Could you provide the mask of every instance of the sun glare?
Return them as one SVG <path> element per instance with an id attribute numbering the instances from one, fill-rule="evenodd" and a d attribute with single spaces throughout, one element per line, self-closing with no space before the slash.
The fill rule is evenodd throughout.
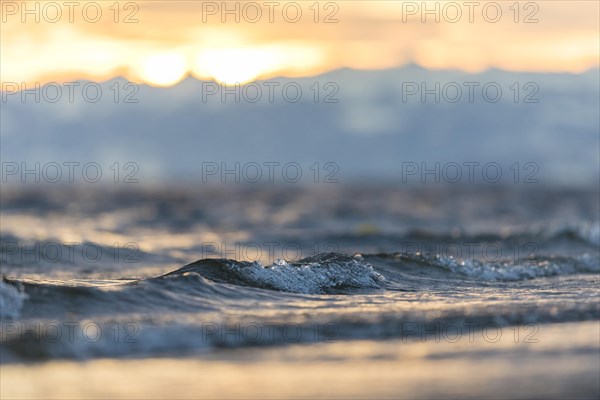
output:
<path id="1" fill-rule="evenodd" d="M 280 68 L 281 60 L 274 54 L 269 52 L 246 48 L 220 48 L 218 49 L 207 49 L 202 51 L 197 57 L 194 72 L 199 76 L 203 78 L 213 78 L 221 83 L 228 84 L 245 83 L 264 74 Z"/>
<path id="2" fill-rule="evenodd" d="M 203 49 L 197 57 L 193 71 L 195 75 L 201 78 L 210 78 L 222 83 L 232 85 L 238 83 L 243 84 L 264 76 L 301 69 L 310 69 L 321 63 L 321 55 L 316 49 L 299 46 L 287 46 L 272 45 L 270 46 L 223 48 L 215 48 Z"/>
<path id="3" fill-rule="evenodd" d="M 140 73 L 140 77 L 147 83 L 158 86 L 170 86 L 180 81 L 185 75 L 187 71 L 187 64 L 185 58 L 181 54 L 175 53 L 165 53 L 151 56 L 145 59 L 142 64 Z"/>

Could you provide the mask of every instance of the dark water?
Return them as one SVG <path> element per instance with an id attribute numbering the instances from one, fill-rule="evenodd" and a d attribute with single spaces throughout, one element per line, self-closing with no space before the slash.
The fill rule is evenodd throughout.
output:
<path id="1" fill-rule="evenodd" d="M 342 186 L 288 187 L 145 188 L 137 190 L 46 188 L 38 190 L 2 190 L 2 276 L 1 291 L 2 339 L 0 344 L 3 363 L 66 359 L 173 357 L 213 353 L 230 348 L 247 349 L 369 340 L 448 341 L 458 336 L 483 332 L 491 340 L 500 332 L 520 335 L 519 343 L 536 343 L 547 324 L 596 322 L 600 317 L 600 197 L 595 190 L 534 187 L 440 187 Z M 590 338 L 578 351 L 599 352 L 598 339 Z"/>

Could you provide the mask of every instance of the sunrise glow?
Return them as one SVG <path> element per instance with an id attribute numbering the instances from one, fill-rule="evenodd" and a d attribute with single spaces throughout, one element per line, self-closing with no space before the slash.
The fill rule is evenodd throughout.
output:
<path id="1" fill-rule="evenodd" d="M 137 82 L 158 86 L 172 86 L 189 74 L 201 78 L 232 84 L 281 76 L 296 77 L 313 75 L 341 68 L 380 69 L 399 67 L 413 62 L 430 69 L 457 69 L 474 72 L 497 68 L 513 71 L 549 72 L 560 71 L 578 73 L 598 66 L 599 37 L 596 17 L 600 11 L 598 2 L 573 1 L 574 6 L 565 8 L 561 2 L 545 2 L 533 8 L 527 3 L 502 3 L 502 19 L 491 23 L 479 8 L 473 15 L 473 23 L 467 21 L 467 9 L 462 10 L 463 19 L 458 23 L 449 22 L 450 14 L 441 11 L 439 16 L 422 15 L 415 9 L 405 10 L 401 3 L 381 1 L 343 2 L 332 8 L 330 2 L 303 4 L 302 19 L 290 21 L 296 14 L 282 14 L 283 6 L 270 13 L 266 6 L 261 10 L 238 7 L 238 15 L 223 14 L 218 8 L 205 9 L 202 2 L 185 2 L 97 3 L 84 14 L 86 1 L 72 11 L 65 7 L 57 10 L 61 3 L 43 2 L 2 2 L 2 20 L 0 40 L 2 69 L 0 78 L 2 82 L 46 82 L 84 79 L 105 80 L 119 76 Z M 94 7 L 102 7 L 101 13 L 91 12 Z"/>
<path id="2" fill-rule="evenodd" d="M 271 76 L 278 73 L 307 69 L 320 63 L 319 51 L 310 49 L 279 46 L 266 46 L 262 47 L 217 48 L 204 50 L 198 55 L 192 72 L 200 78 L 214 79 L 219 82 L 226 84 L 246 83 L 257 78 Z"/>
<path id="3" fill-rule="evenodd" d="M 187 67 L 185 57 L 176 53 L 166 53 L 153 55 L 145 59 L 141 67 L 140 74 L 141 78 L 147 83 L 158 86 L 170 86 L 180 81 L 185 75 L 187 71 Z"/>

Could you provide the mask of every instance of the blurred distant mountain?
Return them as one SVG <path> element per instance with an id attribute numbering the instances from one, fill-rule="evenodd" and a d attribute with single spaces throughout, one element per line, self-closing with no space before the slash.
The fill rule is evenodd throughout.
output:
<path id="1" fill-rule="evenodd" d="M 270 79 L 239 88 L 229 86 L 225 99 L 221 98 L 223 87 L 189 77 L 173 87 L 130 86 L 121 78 L 99 84 L 103 94 L 93 103 L 98 85 L 88 85 L 85 100 L 82 89 L 86 82 L 77 82 L 70 100 L 68 86 L 59 86 L 63 94 L 56 101 L 58 85 L 43 87 L 38 91 L 39 103 L 35 99 L 36 93 L 2 93 L 1 114 L 1 153 L 3 162 L 95 161 L 109 165 L 115 162 L 136 162 L 140 168 L 139 177 L 149 182 L 166 180 L 199 181 L 202 163 L 295 162 L 307 168 L 314 163 L 336 162 L 340 181 L 377 179 L 401 181 L 402 162 L 428 163 L 497 162 L 507 171 L 512 164 L 534 162 L 540 169 L 535 175 L 544 183 L 598 184 L 600 148 L 599 117 L 600 70 L 596 69 L 579 74 L 553 73 L 518 73 L 494 70 L 473 74 L 455 70 L 433 71 L 409 64 L 401 68 L 378 71 L 338 70 L 315 77 L 298 79 L 282 78 Z"/>

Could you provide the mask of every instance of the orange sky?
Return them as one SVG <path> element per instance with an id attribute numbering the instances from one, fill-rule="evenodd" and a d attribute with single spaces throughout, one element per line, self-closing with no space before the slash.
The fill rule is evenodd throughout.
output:
<path id="1" fill-rule="evenodd" d="M 429 68 L 457 68 L 469 71 L 478 71 L 491 67 L 522 71 L 562 71 L 579 72 L 599 65 L 599 1 L 522 1 L 515 7 L 515 1 L 477 2 L 473 7 L 464 1 L 429 1 L 427 7 L 433 13 L 423 14 L 422 2 L 380 1 L 231 1 L 225 2 L 175 1 L 120 1 L 117 8 L 114 1 L 1 1 L 1 82 L 29 83 L 83 79 L 103 80 L 122 75 L 132 81 L 168 86 L 176 83 L 188 74 L 233 83 L 280 75 L 306 76 L 342 67 L 366 69 L 382 69 L 414 62 Z M 224 13 L 226 7 L 234 12 Z"/>

